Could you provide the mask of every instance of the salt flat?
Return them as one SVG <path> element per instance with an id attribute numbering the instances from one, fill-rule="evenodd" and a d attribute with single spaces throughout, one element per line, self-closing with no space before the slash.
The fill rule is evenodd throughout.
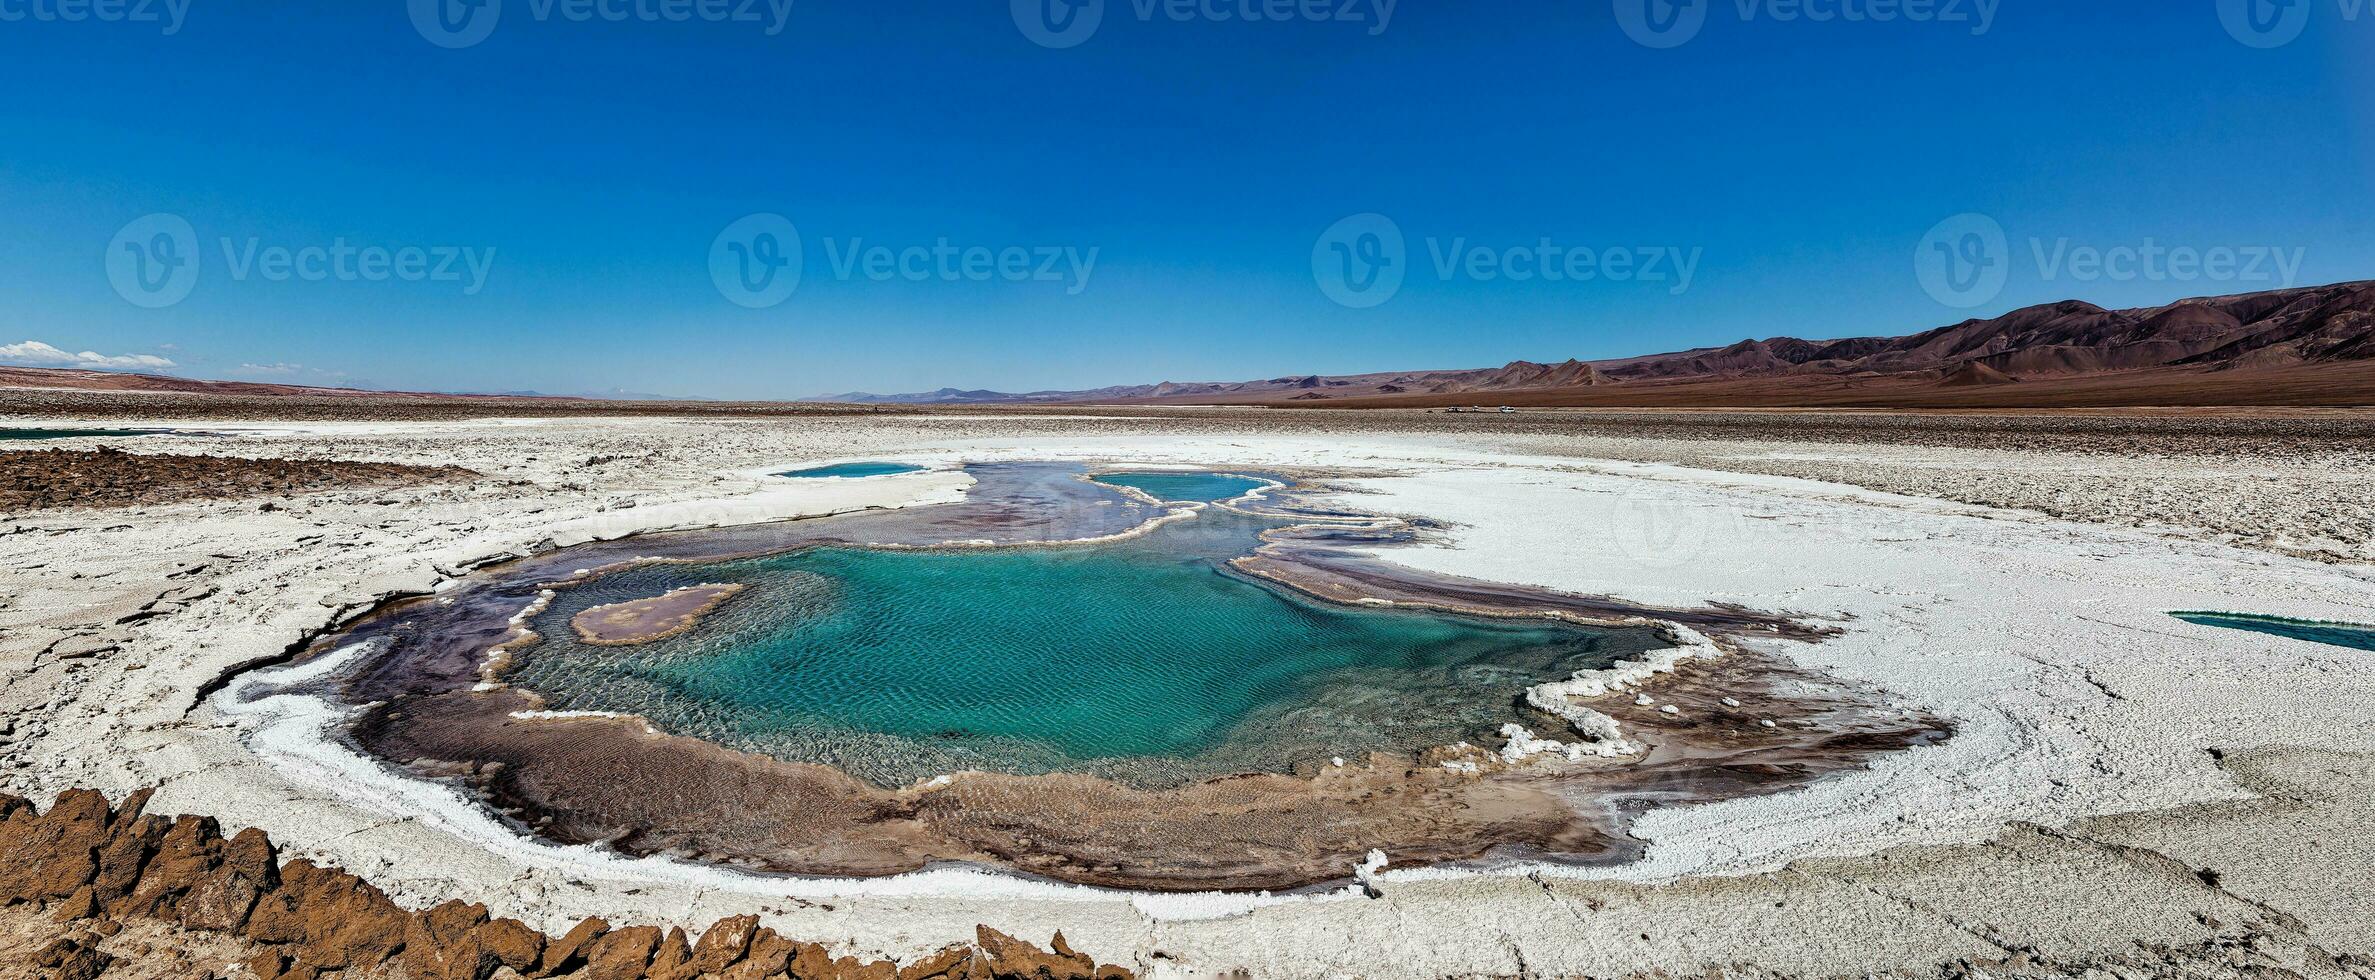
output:
<path id="1" fill-rule="evenodd" d="M 2037 442 L 1945 448 L 1941 438 L 1794 431 L 1785 423 L 1675 439 L 1655 430 L 1455 429 L 1437 417 L 1205 411 L 1186 417 L 995 415 L 733 420 L 644 418 L 296 425 L 255 420 L 252 434 L 169 450 L 469 467 L 485 480 L 254 499 L 12 514 L 0 543 L 10 601 L 0 612 L 6 788 L 25 794 L 162 785 L 151 811 L 207 813 L 358 873 L 414 905 L 465 897 L 552 931 L 583 915 L 691 926 L 754 910 L 783 932 L 869 954 L 910 957 L 968 937 L 977 922 L 1040 941 L 1059 928 L 1083 952 L 1160 976 L 1247 970 L 1258 976 L 1617 975 L 1735 968 L 1754 975 L 1933 974 L 1969 961 L 2000 975 L 2114 967 L 2145 975 L 2278 969 L 2308 976 L 2375 976 L 2375 914 L 2354 889 L 2375 867 L 2367 794 L 2375 782 L 2375 681 L 2362 652 L 2187 624 L 2165 614 L 2190 608 L 2375 622 L 2366 537 L 2343 488 L 2368 476 L 2363 451 L 2264 462 L 2248 434 L 2220 446 L 2172 439 L 2107 453 Z M 857 481 L 767 481 L 760 474 L 798 464 L 880 458 L 914 461 L 1081 458 L 1137 463 L 1310 467 L 1345 473 L 1344 504 L 1443 522 L 1435 541 L 1380 554 L 1423 569 L 1669 606 L 1719 601 L 1840 620 L 1845 634 L 1820 645 L 1770 641 L 1765 650 L 1954 719 L 1958 736 L 1798 793 L 1649 813 L 1645 861 L 1613 870 L 1537 869 L 1487 876 L 1387 869 L 1379 898 L 1148 898 L 951 871 L 854 884 L 734 876 L 527 843 L 432 786 L 290 765 L 257 717 L 228 714 L 201 692 L 383 596 L 427 592 L 477 562 L 574 541 L 951 499 L 965 478 L 942 471 Z"/>

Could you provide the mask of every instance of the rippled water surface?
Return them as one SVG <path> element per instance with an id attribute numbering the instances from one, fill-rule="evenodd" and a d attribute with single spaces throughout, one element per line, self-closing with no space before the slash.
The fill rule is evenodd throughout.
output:
<path id="1" fill-rule="evenodd" d="M 1297 770 L 1376 750 L 1409 751 L 1466 740 L 1481 741 L 1517 715 L 1512 700 L 1525 687 L 1654 646 L 1647 633 L 1328 605 L 1227 570 L 1225 560 L 1252 550 L 1277 519 L 1210 510 L 1138 537 L 1086 546 L 903 550 L 826 546 L 766 558 L 633 569 L 564 592 L 537 626 L 548 641 L 527 651 L 514 678 L 562 708 L 639 712 L 666 729 L 792 760 L 833 764 L 884 786 L 959 770 L 1095 772 L 1147 786 L 1232 772 Z M 720 580 L 751 586 L 694 631 L 644 647 L 600 648 L 573 643 L 566 619 L 587 607 Z M 1162 490 L 1196 496 L 1228 490 L 1217 482 Z"/>

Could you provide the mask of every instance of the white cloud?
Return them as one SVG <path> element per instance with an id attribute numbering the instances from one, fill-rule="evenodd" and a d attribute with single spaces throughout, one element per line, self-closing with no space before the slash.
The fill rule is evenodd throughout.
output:
<path id="1" fill-rule="evenodd" d="M 238 373 L 274 375 L 288 375 L 295 374 L 303 370 L 303 365 L 292 363 L 281 362 L 269 364 L 242 363 L 237 369 Z"/>
<path id="2" fill-rule="evenodd" d="M 28 340 L 17 344 L 0 345 L 0 363 L 47 367 L 63 367 L 108 370 L 133 369 L 162 369 L 176 366 L 172 360 L 152 355 L 102 355 L 93 351 L 70 352 L 40 341 Z"/>

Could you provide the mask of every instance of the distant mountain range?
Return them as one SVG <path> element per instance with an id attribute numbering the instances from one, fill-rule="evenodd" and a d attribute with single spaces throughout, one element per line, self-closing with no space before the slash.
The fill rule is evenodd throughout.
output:
<path id="1" fill-rule="evenodd" d="M 1297 375 L 1239 382 L 1181 382 L 1019 393 L 957 388 L 893 395 L 852 392 L 822 396 L 817 401 L 889 405 L 1242 404 L 1281 407 L 1437 407 L 1496 404 L 1531 407 L 1687 407 L 1986 408 L 2174 406 L 2375 406 L 2375 281 L 2181 300 L 2161 307 L 2112 310 L 2072 299 L 1910 334 L 1825 340 L 1778 337 L 1671 353 L 1595 361 L 1513 362 L 1500 367 L 1342 375 Z M 0 367 L 0 387 L 237 395 L 651 401 L 699 401 L 623 391 L 554 396 L 525 391 L 482 394 L 359 390 L 63 368 Z"/>
<path id="2" fill-rule="evenodd" d="M 932 392 L 886 395 L 858 392 L 823 396 L 818 400 L 882 404 L 1021 404 L 1117 402 L 1191 404 L 1353 403 L 1364 406 L 1433 405 L 1525 395 L 1525 404 L 1548 404 L 1546 393 L 1564 393 L 1574 404 L 1685 403 L 1688 388 L 1722 404 L 1722 392 L 1734 392 L 1740 404 L 1796 403 L 1790 392 L 1825 393 L 1810 403 L 1854 404 L 1860 396 L 1839 396 L 1843 390 L 1869 390 L 1884 400 L 1927 389 L 1940 392 L 2041 382 L 2060 388 L 2104 388 L 2101 378 L 2134 382 L 2161 375 L 2262 371 L 2295 375 L 2307 367 L 2375 362 L 2375 282 L 2364 281 L 2186 300 L 2157 307 L 2113 311 L 2073 299 L 1905 335 L 1823 340 L 1778 337 L 1671 353 L 1600 361 L 1515 362 L 1496 368 L 1283 377 L 1243 382 L 1169 382 L 1069 391 L 1006 392 L 944 388 Z M 1943 396 L 1931 400 L 1969 402 L 1971 395 Z"/>
<path id="3" fill-rule="evenodd" d="M 322 387 L 261 382 L 208 380 L 142 373 L 80 369 L 0 366 L 0 388 L 58 389 L 251 396 L 386 397 L 478 399 L 514 398 L 582 401 L 706 401 L 700 398 L 639 393 L 621 390 L 556 395 L 531 391 L 479 392 L 416 392 L 340 387 Z"/>

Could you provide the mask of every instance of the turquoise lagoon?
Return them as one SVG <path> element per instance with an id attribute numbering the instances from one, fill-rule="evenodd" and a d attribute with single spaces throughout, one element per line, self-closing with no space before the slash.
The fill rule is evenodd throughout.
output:
<path id="1" fill-rule="evenodd" d="M 904 463 L 868 461 L 826 465 L 783 472 L 775 475 L 794 478 L 862 478 L 924 471 L 926 467 Z"/>
<path id="2" fill-rule="evenodd" d="M 1241 475 L 1205 472 L 1130 471 L 1098 474 L 1092 478 L 1098 483 L 1135 489 L 1163 501 L 1211 503 L 1235 498 L 1269 485 L 1268 481 Z"/>
<path id="3" fill-rule="evenodd" d="M 2178 612 L 2171 615 L 2187 622 L 2202 625 L 2236 629 L 2360 650 L 2375 650 L 2375 627 L 2350 624 L 2317 622 L 2256 615 L 2206 612 Z"/>
<path id="4" fill-rule="evenodd" d="M 1211 509 L 1134 538 L 1054 547 L 886 549 L 827 545 L 756 559 L 633 568 L 563 592 L 536 627 L 548 641 L 526 651 L 513 678 L 563 709 L 637 712 L 667 730 L 793 761 L 831 764 L 879 785 L 896 786 L 967 768 L 1014 773 L 1088 772 L 1154 787 L 1236 772 L 1303 771 L 1377 751 L 1411 752 L 1465 740 L 1490 744 L 1526 687 L 1659 646 L 1648 630 L 1593 630 L 1552 623 L 1331 605 L 1230 570 L 1227 559 L 1250 552 L 1281 519 Z M 577 645 L 565 622 L 582 609 L 706 581 L 750 586 L 696 630 L 642 648 Z M 1242 492 L 1237 484 L 1147 482 L 1148 491 L 1185 500 Z"/>

